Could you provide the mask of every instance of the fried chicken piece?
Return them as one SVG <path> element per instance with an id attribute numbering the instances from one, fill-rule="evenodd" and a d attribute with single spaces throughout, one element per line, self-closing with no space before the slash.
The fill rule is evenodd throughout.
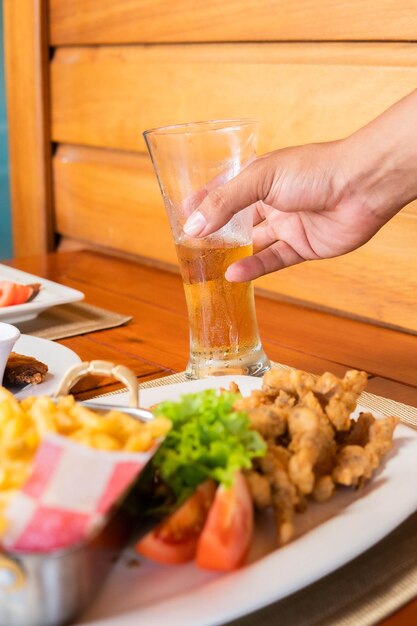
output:
<path id="1" fill-rule="evenodd" d="M 388 417 L 378 420 L 374 420 L 369 429 L 368 438 L 368 442 L 365 446 L 357 445 L 346 445 L 341 447 L 337 455 L 336 465 L 332 475 L 335 482 L 345 485 L 359 486 L 371 477 L 373 473 L 378 467 L 384 454 L 392 448 L 394 430 L 399 421 L 397 417 Z M 368 422 L 371 422 L 369 414 L 363 414 Z"/>
<path id="2" fill-rule="evenodd" d="M 293 396 L 303 397 L 307 391 L 313 389 L 315 380 L 313 375 L 299 370 L 291 369 L 289 370 L 273 368 L 264 374 L 262 389 L 267 395 L 277 396 L 281 390 Z"/>
<path id="3" fill-rule="evenodd" d="M 327 473 L 332 465 L 336 449 L 334 438 L 334 431 L 326 418 L 312 408 L 298 405 L 289 412 L 288 425 L 291 438 L 289 449 L 293 454 L 289 462 L 289 475 L 292 481 L 304 496 L 313 492 L 316 480 L 316 473 Z"/>
<path id="4" fill-rule="evenodd" d="M 288 472 L 288 465 L 291 455 L 289 451 L 281 446 L 269 444 L 265 457 L 258 460 L 260 471 L 269 481 L 271 489 L 272 504 L 274 512 L 277 530 L 278 540 L 281 545 L 287 543 L 292 539 L 294 532 L 294 524 L 293 520 L 295 512 L 297 508 L 302 508 L 304 504 L 296 487 L 291 481 Z"/>
<path id="5" fill-rule="evenodd" d="M 272 369 L 264 375 L 262 391 L 254 391 L 249 398 L 238 399 L 234 408 L 247 411 L 253 429 L 257 430 L 267 441 L 267 452 L 265 457 L 256 459 L 252 470 L 247 473 L 248 482 L 255 506 L 262 509 L 272 506 L 276 521 L 278 540 L 281 545 L 291 540 L 294 534 L 294 516 L 305 509 L 309 496 L 318 502 L 325 502 L 331 498 L 337 485 L 359 487 L 367 481 L 379 465 L 383 456 L 392 446 L 393 431 L 399 419 L 392 417 L 377 421 L 371 413 L 361 413 L 357 421 L 350 416 L 367 381 L 366 372 L 351 370 L 341 379 L 327 372 L 317 379 L 311 375 L 297 370 Z"/>
<path id="6" fill-rule="evenodd" d="M 368 455 L 365 449 L 358 445 L 348 445 L 341 448 L 337 455 L 336 464 L 332 473 L 332 478 L 336 483 L 347 486 L 360 486 L 367 479 L 371 477 L 373 469 Z"/>
<path id="7" fill-rule="evenodd" d="M 240 394 L 240 390 L 238 385 L 236 382 L 232 381 L 229 385 L 229 388 L 227 389 L 222 387 L 221 386 L 219 391 L 220 395 L 222 395 L 226 393 L 231 393 Z"/>
<path id="8" fill-rule="evenodd" d="M 256 430 L 266 439 L 274 439 L 284 434 L 287 429 L 288 409 L 277 406 L 274 404 L 265 404 L 253 409 L 249 413 L 249 419 L 252 429 Z"/>
<path id="9" fill-rule="evenodd" d="M 335 484 L 331 475 L 324 475 L 319 477 L 316 481 L 312 494 L 313 498 L 318 502 L 324 502 L 328 500 L 333 496 L 335 488 Z"/>
<path id="10" fill-rule="evenodd" d="M 272 404 L 273 400 L 270 396 L 266 395 L 263 391 L 259 390 L 253 390 L 250 396 L 240 398 L 236 400 L 233 406 L 234 410 L 239 411 L 250 411 L 265 404 Z"/>
<path id="11" fill-rule="evenodd" d="M 295 531 L 293 520 L 287 520 L 277 515 L 277 509 L 275 509 L 276 516 L 275 514 L 276 521 L 278 540 L 279 545 L 285 545 L 293 539 Z"/>
<path id="12" fill-rule="evenodd" d="M 365 389 L 367 381 L 367 373 L 355 370 L 351 370 L 345 373 L 343 380 L 328 372 L 324 373 L 317 381 L 314 387 L 314 392 L 320 400 L 326 414 L 336 430 L 349 430 L 350 426 L 350 415 L 356 407 L 357 400 L 361 392 Z"/>
<path id="13" fill-rule="evenodd" d="M 265 509 L 272 505 L 272 495 L 270 482 L 267 477 L 255 471 L 251 470 L 244 473 L 247 480 L 248 487 L 255 507 L 259 509 Z"/>
<path id="14" fill-rule="evenodd" d="M 293 396 L 282 390 L 281 389 L 276 397 L 275 396 L 274 403 L 275 405 L 281 407 L 289 408 L 294 406 L 296 402 L 296 398 Z"/>
<path id="15" fill-rule="evenodd" d="M 346 390 L 348 390 L 352 393 L 356 395 L 356 399 L 363 392 L 367 384 L 368 375 L 365 371 L 353 370 L 348 370 L 345 374 L 344 378 L 342 379 Z"/>
<path id="16" fill-rule="evenodd" d="M 328 424 L 328 418 L 327 418 L 320 400 L 313 391 L 309 391 L 299 400 L 298 405 L 308 408 L 314 411 L 317 415 L 322 417 Z"/>
<path id="17" fill-rule="evenodd" d="M 46 374 L 48 371 L 48 366 L 32 357 L 18 354 L 14 352 L 11 352 L 8 359 L 4 373 L 3 384 L 8 385 L 39 384 L 45 379 Z"/>
<path id="18" fill-rule="evenodd" d="M 399 422 L 399 418 L 390 416 L 380 420 L 375 420 L 369 430 L 369 442 L 365 445 L 365 449 L 371 464 L 373 470 L 375 470 L 379 465 L 383 456 L 393 447 L 393 434 L 395 428 Z"/>
<path id="19" fill-rule="evenodd" d="M 351 425 L 349 431 L 341 431 L 337 433 L 337 441 L 339 445 L 354 445 L 365 446 L 369 440 L 369 432 L 371 427 L 376 421 L 375 417 L 370 413 L 360 413 L 358 420 L 351 419 L 350 421 Z"/>
<path id="20" fill-rule="evenodd" d="M 290 451 L 282 446 L 273 444 L 269 441 L 266 454 L 264 457 L 260 457 L 257 461 L 259 465 L 263 472 L 267 474 L 273 474 L 273 473 L 277 467 L 286 471 L 288 467 L 289 461 L 291 457 Z"/>

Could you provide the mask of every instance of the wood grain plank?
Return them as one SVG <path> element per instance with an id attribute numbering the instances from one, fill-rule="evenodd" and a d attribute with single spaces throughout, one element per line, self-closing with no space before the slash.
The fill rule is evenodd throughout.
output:
<path id="1" fill-rule="evenodd" d="M 15 256 L 45 252 L 53 249 L 51 191 L 51 152 L 49 130 L 48 100 L 49 96 L 49 66 L 45 3 L 43 0 L 35 0 L 23 3 L 12 0 L 5 0 L 3 4 L 8 132 L 10 164 L 10 187 L 12 206 L 13 238 L 14 252 Z"/>
<path id="2" fill-rule="evenodd" d="M 304 263 L 301 267 L 294 267 L 263 277 L 256 282 L 259 287 L 272 291 L 292 300 L 322 307 L 328 310 L 395 327 L 417 333 L 417 316 L 415 310 L 415 295 L 417 291 L 417 257 L 414 251 L 417 228 L 417 216 L 401 212 L 393 219 L 363 247 L 342 257 L 321 261 Z"/>
<path id="3" fill-rule="evenodd" d="M 205 2 L 203 11 L 200 0 L 177 0 L 174 4 L 168 0 L 119 0 L 115 3 L 92 0 L 49 0 L 50 12 L 51 38 L 54 45 L 147 42 L 223 41 L 316 40 L 412 40 L 417 38 L 417 14 L 415 0 L 402 0 L 400 5 L 394 0 L 352 0 L 348 1 L 332 0 L 299 0 L 295 3 L 284 0 L 229 0 L 225 3 Z"/>
<path id="4" fill-rule="evenodd" d="M 66 236 L 91 243 L 167 262 L 176 262 L 175 251 L 162 199 L 150 159 L 145 155 L 133 154 L 69 146 L 60 146 L 54 157 L 54 197 L 57 232 Z"/>
<path id="5" fill-rule="evenodd" d="M 77 400 L 85 400 L 94 398 L 99 395 L 118 392 L 124 390 L 120 383 L 115 382 L 113 383 L 110 382 L 99 387 L 92 387 L 86 390 L 78 389 L 78 383 L 73 392 Z M 173 373 L 171 370 L 161 370 L 154 373 L 145 375 L 139 379 L 139 385 L 145 382 L 168 376 Z M 93 379 L 91 379 L 92 383 Z"/>
<path id="6" fill-rule="evenodd" d="M 160 376 L 164 375 L 165 370 L 159 366 L 142 359 L 136 355 L 122 342 L 112 345 L 106 344 L 107 338 L 105 332 L 96 332 L 92 334 L 61 340 L 60 343 L 75 351 L 83 361 L 90 361 L 98 358 L 118 364 L 122 364 L 130 368 L 140 380 L 142 379 L 146 380 L 151 376 Z M 122 387 L 114 379 L 106 377 L 88 376 L 79 381 L 74 387 L 72 391 L 76 394 L 88 392 L 90 396 L 93 391 L 95 396 L 98 393 L 105 393 Z"/>
<path id="7" fill-rule="evenodd" d="M 103 359 L 113 362 L 123 360 L 123 364 L 130 368 L 136 375 L 139 378 L 151 375 L 163 371 L 159 365 L 145 359 L 141 358 L 123 342 L 119 344 L 108 344 L 108 334 L 104 331 L 97 331 L 87 335 L 83 335 L 61 340 L 61 343 L 69 347 L 77 353 L 83 361 L 88 361 L 97 358 L 98 348 L 100 345 L 100 353 Z"/>
<path id="8" fill-rule="evenodd" d="M 416 387 L 405 385 L 389 379 L 376 376 L 371 379 L 368 383 L 367 391 L 384 397 L 392 399 L 411 406 L 417 407 L 417 391 Z"/>
<path id="9" fill-rule="evenodd" d="M 414 600 L 401 609 L 397 611 L 392 615 L 382 621 L 378 626 L 409 626 L 417 624 L 417 600 Z"/>
<path id="10" fill-rule="evenodd" d="M 144 155 L 61 145 L 54 158 L 54 194 L 57 230 L 60 234 L 86 242 L 145 257 L 154 261 L 177 265 L 176 255 L 162 199 L 149 158 Z M 397 216 L 361 249 L 341 258 L 304 264 L 259 279 L 256 284 L 270 293 L 317 307 L 417 332 L 417 319 L 414 308 L 414 301 L 417 290 L 417 258 L 415 254 L 415 239 L 417 231 L 417 210 L 416 203 Z"/>
<path id="11" fill-rule="evenodd" d="M 286 43 L 282 44 L 248 44 L 117 46 L 59 48 L 54 55 L 51 66 L 52 96 L 52 133 L 54 141 L 76 144 L 144 152 L 146 147 L 139 133 L 145 129 L 166 124 L 216 118 L 255 117 L 261 121 L 260 153 L 288 145 L 327 140 L 343 137 L 367 122 L 414 88 L 417 80 L 417 45 L 407 44 Z"/>
<path id="12" fill-rule="evenodd" d="M 129 261 L 88 251 L 49 255 L 47 264 L 33 258 L 14 261 L 13 266 L 45 276 L 81 290 L 86 294 L 86 300 L 121 313 L 133 315 L 134 321 L 126 327 L 103 333 L 103 337 L 108 339 L 108 345 L 116 346 L 120 342 L 131 354 L 159 366 L 178 371 L 184 369 L 188 348 L 188 330 L 185 301 L 179 276 Z M 318 311 L 313 311 L 299 306 L 257 297 L 257 309 L 261 337 L 270 358 L 288 364 L 320 373 L 320 369 L 329 369 L 327 364 L 338 364 L 342 369 L 351 368 L 363 369 L 371 374 L 417 387 L 417 340 L 415 336 Z"/>
<path id="13" fill-rule="evenodd" d="M 257 306 L 259 325 L 262 339 L 304 354 L 314 355 L 352 368 L 366 370 L 368 374 L 380 376 L 411 385 L 417 385 L 417 373 L 414 364 L 417 358 L 417 344 L 415 336 L 351 319 L 343 318 L 319 311 L 308 310 L 299 306 L 276 302 L 266 299 L 257 299 Z M 274 359 L 280 361 L 279 353 L 274 352 Z"/>

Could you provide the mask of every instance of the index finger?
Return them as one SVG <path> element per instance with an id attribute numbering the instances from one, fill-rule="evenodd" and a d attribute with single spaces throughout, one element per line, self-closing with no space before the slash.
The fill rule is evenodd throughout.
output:
<path id="1" fill-rule="evenodd" d="M 183 227 L 185 233 L 191 237 L 203 237 L 217 231 L 228 222 L 235 214 L 260 200 L 264 199 L 265 194 L 262 189 L 263 177 L 263 170 L 258 159 L 243 170 L 235 177 L 226 183 L 210 191 L 198 207 L 188 218 Z"/>

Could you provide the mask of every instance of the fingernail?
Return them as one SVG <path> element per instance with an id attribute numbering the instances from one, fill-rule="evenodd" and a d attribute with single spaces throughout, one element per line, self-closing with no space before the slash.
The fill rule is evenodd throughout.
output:
<path id="1" fill-rule="evenodd" d="M 201 233 L 207 224 L 206 218 L 203 214 L 198 211 L 196 211 L 188 218 L 184 225 L 183 229 L 186 234 L 190 236 L 196 236 Z"/>
<path id="2" fill-rule="evenodd" d="M 236 282 L 236 278 L 239 275 L 238 266 L 236 268 L 236 264 L 232 264 L 232 265 L 228 267 L 225 273 L 225 277 L 227 281 L 232 282 Z"/>
<path id="3" fill-rule="evenodd" d="M 226 280 L 230 282 L 234 282 L 233 277 L 233 271 L 234 270 L 230 271 L 230 267 L 226 269 L 225 276 Z"/>

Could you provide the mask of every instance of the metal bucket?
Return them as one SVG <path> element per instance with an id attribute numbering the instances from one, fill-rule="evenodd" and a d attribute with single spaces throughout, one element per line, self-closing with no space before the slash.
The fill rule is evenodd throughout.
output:
<path id="1" fill-rule="evenodd" d="M 101 530 L 88 540 L 73 547 L 42 554 L 36 553 L 24 553 L 0 552 L 0 626 L 60 626 L 73 621 L 89 604 L 104 581 L 112 565 L 131 537 L 135 518 L 125 510 L 122 502 Z M 93 361 L 75 366 L 66 374 L 57 391 L 57 395 L 66 394 L 79 379 L 88 374 L 110 375 L 122 381 L 127 387 L 130 393 L 130 406 L 138 406 L 138 386 L 136 376 L 127 368 L 103 361 Z"/>

